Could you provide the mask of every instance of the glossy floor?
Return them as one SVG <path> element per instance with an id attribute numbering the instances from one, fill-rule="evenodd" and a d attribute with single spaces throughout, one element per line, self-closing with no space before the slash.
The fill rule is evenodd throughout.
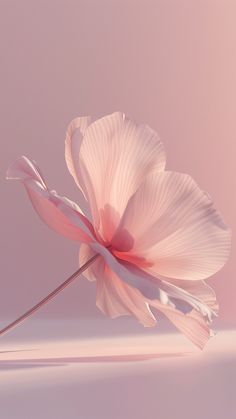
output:
<path id="1" fill-rule="evenodd" d="M 142 419 L 150 418 L 207 419 L 235 419 L 236 405 L 235 395 L 236 381 L 236 331 L 221 331 L 210 341 L 203 352 L 196 349 L 179 334 L 162 334 L 87 338 L 75 339 L 68 338 L 60 339 L 55 337 L 38 340 L 30 339 L 30 325 L 26 325 L 24 339 L 5 336 L 1 341 L 0 352 L 0 402 L 2 419 L 40 419 L 44 418 L 71 419 Z"/>

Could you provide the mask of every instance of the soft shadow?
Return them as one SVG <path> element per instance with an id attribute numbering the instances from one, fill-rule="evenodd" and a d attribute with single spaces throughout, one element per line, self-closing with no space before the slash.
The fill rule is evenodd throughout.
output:
<path id="1" fill-rule="evenodd" d="M 31 348 L 29 349 L 22 349 L 10 350 L 0 351 L 0 354 L 9 353 L 20 352 L 24 352 L 33 351 L 37 349 L 38 348 Z"/>
<path id="2" fill-rule="evenodd" d="M 17 370 L 21 369 L 22 370 L 36 368 L 54 367 L 63 366 L 63 364 L 61 363 L 49 363 L 37 362 L 33 363 L 26 360 L 22 361 L 13 361 L 15 362 L 9 361 L 1 361 L 0 364 L 0 371 Z"/>
<path id="3" fill-rule="evenodd" d="M 0 361 L 0 370 L 6 370 L 42 367 L 61 366 L 65 366 L 70 364 L 83 363 L 100 363 L 135 362 L 148 361 L 150 360 L 167 358 L 184 357 L 192 354 L 192 352 L 178 352 L 174 353 L 169 353 L 147 354 L 140 354 L 118 355 L 105 355 L 89 356 L 67 357 L 48 358 L 36 359 L 21 359 L 13 361 L 8 360 L 4 360 Z"/>

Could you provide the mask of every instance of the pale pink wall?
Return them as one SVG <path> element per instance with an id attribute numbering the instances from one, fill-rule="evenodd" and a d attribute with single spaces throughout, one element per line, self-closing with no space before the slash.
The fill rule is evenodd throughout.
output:
<path id="1" fill-rule="evenodd" d="M 98 116 L 120 109 L 138 121 L 148 123 L 159 132 L 168 152 L 168 168 L 189 173 L 210 193 L 232 229 L 236 228 L 236 178 L 235 174 L 236 134 L 236 2 L 228 0 L 152 0 L 76 0 L 52 0 L 48 1 L 24 0 L 1 0 L 0 4 L 1 106 L 1 270 L 0 317 L 12 316 L 27 308 L 77 268 L 77 250 L 74 244 L 58 236 L 41 223 L 34 212 L 21 186 L 4 180 L 5 169 L 18 155 L 25 154 L 38 162 L 51 187 L 76 200 L 76 188 L 66 168 L 64 160 L 64 134 L 68 122 L 77 115 L 91 114 Z M 79 283 L 66 291 L 45 309 L 43 313 L 58 316 L 99 316 L 94 304 L 94 284 Z M 226 267 L 212 279 L 221 304 L 221 324 L 227 326 L 236 325 L 236 309 L 235 246 Z"/>

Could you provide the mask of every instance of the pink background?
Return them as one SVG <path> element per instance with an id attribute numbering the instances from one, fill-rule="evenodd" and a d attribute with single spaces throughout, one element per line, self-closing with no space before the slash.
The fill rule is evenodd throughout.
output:
<path id="1" fill-rule="evenodd" d="M 67 125 L 75 116 L 92 114 L 95 118 L 119 109 L 137 121 L 146 122 L 157 130 L 167 150 L 167 168 L 191 174 L 203 189 L 210 193 L 226 221 L 234 231 L 236 224 L 235 176 L 236 130 L 236 24 L 236 2 L 228 0 L 152 0 L 66 0 L 62 1 L 0 0 L 1 108 L 1 271 L 0 316 L 2 321 L 12 318 L 35 303 L 74 271 L 78 265 L 76 245 L 52 232 L 39 220 L 20 184 L 3 180 L 7 167 L 19 155 L 24 154 L 37 161 L 51 187 L 73 199 L 77 199 L 76 188 L 67 170 L 64 159 L 64 138 Z M 85 281 L 78 281 L 36 316 L 90 318 L 104 319 L 95 306 L 95 286 Z M 216 289 L 221 309 L 216 325 L 227 327 L 236 326 L 236 312 L 235 247 L 233 243 L 231 258 L 225 267 L 210 281 Z M 120 324 L 125 325 L 126 319 L 109 322 L 111 332 Z M 139 330 L 135 320 L 127 323 L 132 331 Z"/>

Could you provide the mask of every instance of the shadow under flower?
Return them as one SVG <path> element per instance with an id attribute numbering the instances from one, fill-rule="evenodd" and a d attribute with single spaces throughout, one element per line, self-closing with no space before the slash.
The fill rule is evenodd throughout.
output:
<path id="1" fill-rule="evenodd" d="M 70 364 L 85 363 L 112 363 L 135 362 L 148 361 L 150 360 L 167 358 L 184 357 L 192 354 L 192 352 L 177 352 L 175 353 L 167 353 L 147 354 L 149 353 L 141 354 L 135 354 L 113 355 L 101 355 L 89 356 L 67 357 L 44 358 L 28 359 L 8 360 L 4 360 L 0 361 L 0 370 L 7 370 L 35 368 L 47 367 L 58 366 L 66 366 Z M 8 352 L 14 352 L 13 350 Z"/>
<path id="2" fill-rule="evenodd" d="M 24 349 L 8 350 L 0 351 L 0 354 L 9 353 L 21 352 L 32 351 L 36 350 L 38 348 L 34 348 L 30 349 Z"/>

